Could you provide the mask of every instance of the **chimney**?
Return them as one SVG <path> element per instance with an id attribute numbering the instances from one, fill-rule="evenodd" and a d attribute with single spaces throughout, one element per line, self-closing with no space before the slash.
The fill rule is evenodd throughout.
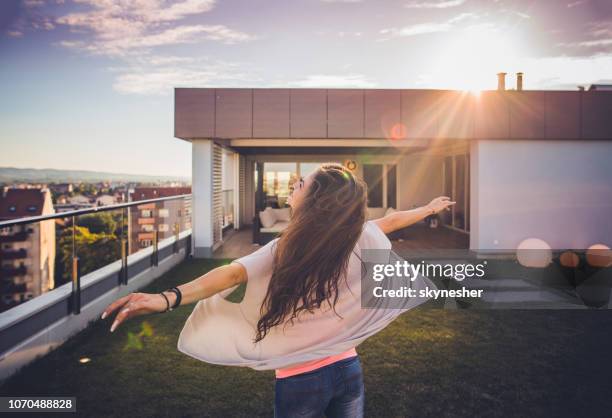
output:
<path id="1" fill-rule="evenodd" d="M 505 89 L 505 78 L 506 74 L 505 72 L 501 72 L 497 74 L 498 78 L 498 90 L 500 91 L 504 91 Z"/>
<path id="2" fill-rule="evenodd" d="M 523 89 L 523 73 L 521 72 L 517 72 L 519 73 L 516 73 L 517 78 L 516 79 L 516 90 L 518 91 L 522 91 Z"/>

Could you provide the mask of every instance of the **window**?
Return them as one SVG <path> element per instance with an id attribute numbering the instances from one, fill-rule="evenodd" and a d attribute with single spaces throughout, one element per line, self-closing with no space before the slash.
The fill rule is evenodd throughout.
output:
<path id="1" fill-rule="evenodd" d="M 391 207 L 397 210 L 397 169 L 395 164 L 363 164 L 363 179 L 366 183 L 368 187 L 368 207 Z"/>
<path id="2" fill-rule="evenodd" d="M 38 206 L 32 205 L 30 206 L 28 206 L 27 210 L 30 212 L 36 212 L 38 208 L 36 207 Z"/>
<path id="3" fill-rule="evenodd" d="M 151 246 L 152 244 L 152 240 L 141 240 L 140 242 L 140 246 L 141 248 L 145 248 Z"/>
<path id="4" fill-rule="evenodd" d="M 152 217 L 152 213 L 151 210 L 142 210 L 141 213 L 141 217 L 144 218 L 148 218 Z"/>
<path id="5" fill-rule="evenodd" d="M 469 222 L 470 213 L 469 202 L 469 184 L 470 180 L 469 161 L 469 154 L 460 154 L 446 157 L 444 161 L 444 195 L 448 196 L 457 203 L 451 207 L 451 211 L 444 211 L 441 215 L 444 223 L 461 230 L 469 231 L 470 227 Z"/>
<path id="6" fill-rule="evenodd" d="M 387 164 L 386 167 L 387 173 L 386 171 L 387 177 L 386 191 L 387 201 L 385 207 L 390 207 L 398 210 L 397 201 L 397 172 L 395 164 Z"/>
<path id="7" fill-rule="evenodd" d="M 141 225 L 141 231 L 146 232 L 153 232 L 154 230 L 154 226 L 150 224 L 146 225 L 145 223 L 145 225 Z"/>
<path id="8" fill-rule="evenodd" d="M 158 227 L 158 231 L 163 232 L 165 232 L 169 231 L 169 225 L 167 224 L 159 224 Z"/>
<path id="9" fill-rule="evenodd" d="M 168 218 L 169 216 L 169 209 L 159 209 L 158 212 L 158 217 L 163 218 Z"/>
<path id="10" fill-rule="evenodd" d="M 363 164 L 363 178 L 368 187 L 368 207 L 383 207 L 383 164 Z"/>
<path id="11" fill-rule="evenodd" d="M 9 207 L 9 212 L 16 212 L 16 206 L 13 205 Z"/>
<path id="12" fill-rule="evenodd" d="M 287 199 L 291 192 L 290 187 L 297 178 L 297 163 L 271 162 L 265 162 L 263 173 L 263 190 L 265 198 L 265 206 L 280 207 L 284 207 Z"/>

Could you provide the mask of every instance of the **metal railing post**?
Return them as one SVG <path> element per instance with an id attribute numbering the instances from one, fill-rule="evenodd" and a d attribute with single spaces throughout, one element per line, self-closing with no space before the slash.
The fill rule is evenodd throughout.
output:
<path id="1" fill-rule="evenodd" d="M 80 275 L 79 272 L 79 257 L 73 257 L 72 262 L 72 314 L 80 314 L 81 302 Z"/>
<path id="2" fill-rule="evenodd" d="M 159 259 L 158 258 L 158 248 L 159 234 L 157 230 L 154 231 L 153 242 L 152 266 L 158 266 Z"/>
<path id="3" fill-rule="evenodd" d="M 72 274 L 71 272 L 72 280 L 71 309 L 73 314 L 79 314 L 81 305 L 80 273 L 79 268 L 79 259 L 76 252 L 76 216 L 72 216 Z"/>
<path id="4" fill-rule="evenodd" d="M 192 247 L 192 236 L 189 236 L 185 241 L 185 259 L 189 259 L 191 257 Z"/>
<path id="5" fill-rule="evenodd" d="M 128 264 L 127 259 L 129 252 L 129 208 L 125 208 L 122 210 L 121 223 L 121 265 L 120 284 L 127 285 L 128 281 Z M 128 220 L 128 224 L 126 229 L 126 220 Z"/>
<path id="6" fill-rule="evenodd" d="M 120 283 L 126 285 L 128 282 L 128 265 L 127 261 L 128 251 L 128 244 L 127 240 L 123 238 L 121 241 L 121 268 Z"/>
<path id="7" fill-rule="evenodd" d="M 177 221 L 174 225 L 174 237 L 175 239 L 173 247 L 173 251 L 174 253 L 178 253 L 179 249 L 179 237 L 180 227 L 178 222 Z"/>

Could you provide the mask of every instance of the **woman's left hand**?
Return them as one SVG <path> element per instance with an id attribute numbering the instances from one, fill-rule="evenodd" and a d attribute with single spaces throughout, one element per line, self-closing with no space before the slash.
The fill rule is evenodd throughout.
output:
<path id="1" fill-rule="evenodd" d="M 110 329 L 112 333 L 121 323 L 130 318 L 136 316 L 153 313 L 162 312 L 166 310 L 167 304 L 164 298 L 161 294 L 133 293 L 118 299 L 106 308 L 102 315 L 102 319 L 104 319 L 115 311 L 120 309 Z"/>
<path id="2" fill-rule="evenodd" d="M 426 207 L 431 210 L 436 214 L 446 209 L 450 211 L 450 206 L 451 206 L 457 203 L 449 200 L 451 199 L 446 196 L 441 196 L 432 200 Z"/>

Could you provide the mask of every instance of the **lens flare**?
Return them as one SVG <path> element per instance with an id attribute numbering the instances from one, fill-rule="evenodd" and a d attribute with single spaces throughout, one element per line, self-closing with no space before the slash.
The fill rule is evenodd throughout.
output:
<path id="1" fill-rule="evenodd" d="M 548 266 L 552 260 L 552 251 L 550 246 L 543 240 L 536 238 L 529 238 L 522 241 L 517 248 L 517 260 L 522 266 L 536 268 L 543 268 Z"/>
<path id="2" fill-rule="evenodd" d="M 574 268 L 578 267 L 580 263 L 580 259 L 578 255 L 575 253 L 571 251 L 565 251 L 560 255 L 559 260 L 560 264 L 564 267 L 570 268 Z"/>
<path id="3" fill-rule="evenodd" d="M 604 268 L 612 266 L 612 250 L 607 245 L 603 244 L 594 244 L 589 247 L 586 252 L 586 257 L 588 264 L 594 267 Z"/>

